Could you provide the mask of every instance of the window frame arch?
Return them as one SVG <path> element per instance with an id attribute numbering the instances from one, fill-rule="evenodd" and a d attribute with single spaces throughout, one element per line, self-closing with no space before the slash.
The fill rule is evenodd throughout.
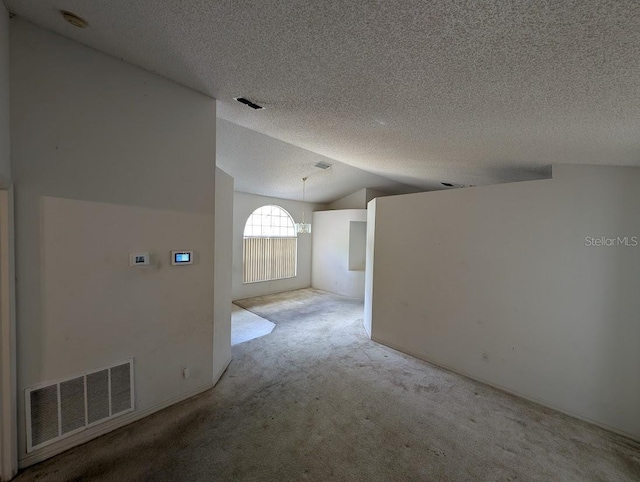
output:
<path id="1" fill-rule="evenodd" d="M 289 238 L 297 237 L 294 220 L 290 213 L 282 207 L 276 204 L 266 204 L 255 209 L 248 217 L 245 223 L 243 233 L 243 237 L 269 237 L 274 238 L 276 237 Z M 265 218 L 270 218 L 268 224 L 265 223 Z M 259 218 L 262 219 L 260 223 L 254 221 Z M 288 220 L 283 227 L 282 220 Z M 270 213 L 261 212 L 269 209 Z M 247 233 L 248 228 L 251 232 Z M 259 230 L 259 234 L 255 232 Z M 274 233 L 277 229 L 278 233 Z M 286 230 L 285 234 L 282 230 Z"/>
<path id="2" fill-rule="evenodd" d="M 243 233 L 243 284 L 272 281 L 294 278 L 297 276 L 297 235 L 295 221 L 289 212 L 281 206 L 274 204 L 265 204 L 253 210 L 245 222 Z"/>

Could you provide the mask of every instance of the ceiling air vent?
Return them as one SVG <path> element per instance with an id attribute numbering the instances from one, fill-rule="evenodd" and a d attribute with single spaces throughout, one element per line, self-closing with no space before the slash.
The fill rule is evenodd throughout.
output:
<path id="1" fill-rule="evenodd" d="M 28 453 L 84 430 L 90 427 L 134 410 L 133 359 L 112 366 L 58 381 L 41 384 L 25 390 L 25 397 L 27 429 L 27 449 Z"/>
<path id="2" fill-rule="evenodd" d="M 325 170 L 331 167 L 331 164 L 330 164 L 326 162 L 322 161 L 317 163 L 314 166 L 320 169 Z"/>
<path id="3" fill-rule="evenodd" d="M 264 107 L 254 103 L 251 101 L 247 99 L 242 97 L 238 97 L 233 99 L 252 108 L 257 110 L 264 109 Z"/>
<path id="4" fill-rule="evenodd" d="M 86 28 L 88 25 L 87 21 L 81 17 L 71 12 L 65 10 L 61 10 L 60 12 L 65 21 L 76 27 L 81 28 Z"/>

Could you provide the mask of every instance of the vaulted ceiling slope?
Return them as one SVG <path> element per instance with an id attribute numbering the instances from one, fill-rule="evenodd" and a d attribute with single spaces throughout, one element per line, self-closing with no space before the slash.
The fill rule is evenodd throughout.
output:
<path id="1" fill-rule="evenodd" d="M 403 183 L 433 189 L 443 181 L 464 184 L 483 184 L 547 177 L 550 163 L 640 165 L 640 3 L 636 0 L 495 0 L 483 2 L 404 0 L 373 1 L 285 0 L 181 0 L 112 0 L 108 1 L 64 0 L 64 7 L 89 20 L 88 29 L 77 29 L 62 21 L 57 10 L 63 5 L 57 0 L 4 0 L 9 9 L 28 20 L 219 99 L 219 117 L 314 152 Z M 232 99 L 242 95 L 266 108 L 257 112 Z"/>
<path id="2" fill-rule="evenodd" d="M 342 163 L 338 161 L 292 145 L 218 118 L 216 136 L 217 165 L 235 179 L 235 190 L 245 192 L 280 198 L 302 200 L 302 178 L 307 177 L 305 200 L 320 203 L 328 203 L 365 188 L 371 188 L 391 194 L 401 194 L 420 191 L 420 189 L 402 184 Z M 329 164 L 331 168 L 323 169 L 315 166 L 320 163 Z"/>

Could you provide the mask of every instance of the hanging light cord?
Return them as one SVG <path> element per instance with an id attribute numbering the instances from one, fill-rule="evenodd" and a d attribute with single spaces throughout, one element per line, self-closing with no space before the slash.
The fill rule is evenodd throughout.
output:
<path id="1" fill-rule="evenodd" d="M 304 206 L 305 200 L 305 187 L 306 181 L 308 177 L 304 177 L 302 178 L 303 184 L 303 208 L 302 219 L 302 223 L 305 224 L 305 204 Z"/>

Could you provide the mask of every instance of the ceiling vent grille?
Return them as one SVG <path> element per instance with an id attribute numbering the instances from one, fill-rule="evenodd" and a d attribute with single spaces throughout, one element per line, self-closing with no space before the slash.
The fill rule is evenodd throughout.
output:
<path id="1" fill-rule="evenodd" d="M 107 367 L 58 381 L 41 384 L 25 390 L 26 419 L 27 423 L 27 452 L 29 453 L 93 426 L 134 410 L 133 359 Z"/>
<path id="2" fill-rule="evenodd" d="M 332 165 L 326 162 L 322 161 L 319 162 L 315 164 L 315 168 L 316 167 L 320 169 L 325 170 L 331 167 Z"/>
<path id="3" fill-rule="evenodd" d="M 238 97 L 233 99 L 251 108 L 257 110 L 263 109 L 265 108 L 247 99 L 242 97 Z"/>

